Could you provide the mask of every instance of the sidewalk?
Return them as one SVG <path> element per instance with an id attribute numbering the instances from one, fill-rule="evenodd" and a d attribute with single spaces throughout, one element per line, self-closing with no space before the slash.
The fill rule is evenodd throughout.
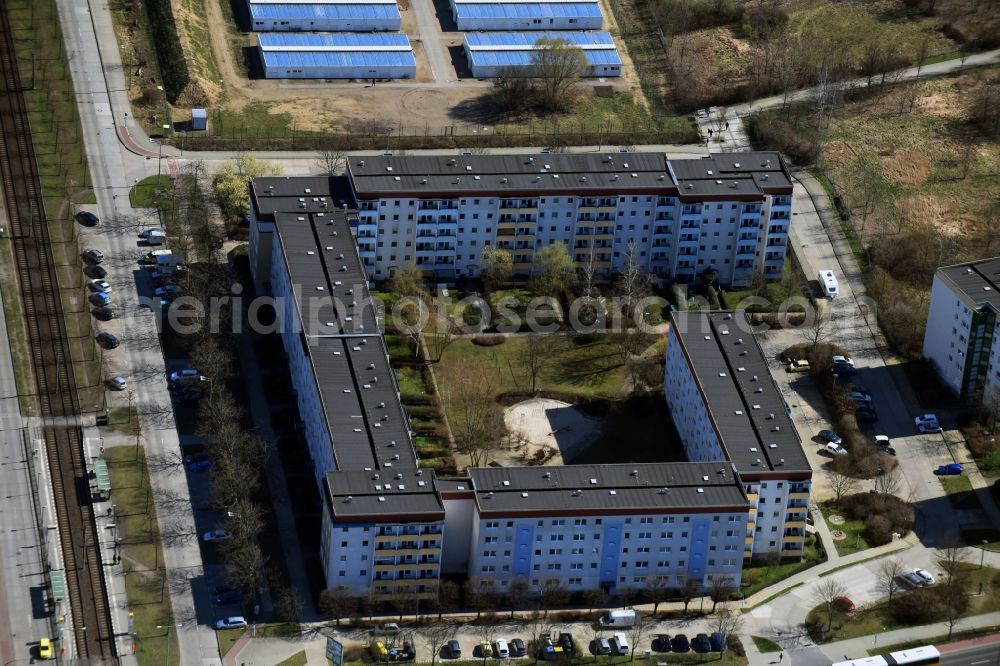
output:
<path id="1" fill-rule="evenodd" d="M 834 662 L 868 656 L 867 652 L 882 646 L 889 646 L 921 639 L 934 639 L 948 634 L 948 622 L 942 622 L 934 624 L 911 627 L 827 644 L 820 646 L 823 652 Z M 995 627 L 1000 632 L 1000 611 L 958 620 L 954 628 L 954 633 L 977 628 Z"/>

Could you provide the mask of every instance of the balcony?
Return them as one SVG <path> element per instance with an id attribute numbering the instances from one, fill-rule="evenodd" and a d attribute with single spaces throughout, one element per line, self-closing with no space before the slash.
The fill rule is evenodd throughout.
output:
<path id="1" fill-rule="evenodd" d="M 457 202 L 449 200 L 450 201 L 420 201 L 418 205 L 418 210 L 423 211 L 450 211 L 457 212 L 458 208 Z"/>
<path id="2" fill-rule="evenodd" d="M 788 497 L 789 500 L 808 500 L 810 496 L 810 491 L 807 487 L 806 489 L 798 489 L 790 490 Z"/>

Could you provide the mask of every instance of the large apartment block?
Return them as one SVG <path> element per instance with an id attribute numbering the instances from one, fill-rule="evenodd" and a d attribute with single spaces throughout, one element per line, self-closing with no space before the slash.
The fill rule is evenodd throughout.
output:
<path id="1" fill-rule="evenodd" d="M 966 404 L 983 403 L 995 411 L 1000 411 L 1000 332 L 997 326 L 997 315 L 1000 310 L 1000 257 L 939 268 L 934 277 L 923 349 L 923 356 L 931 361 L 943 382 Z"/>
<path id="2" fill-rule="evenodd" d="M 737 586 L 746 555 L 757 552 L 753 535 L 780 523 L 783 537 L 776 549 L 786 556 L 796 556 L 788 530 L 794 528 L 792 508 L 808 499 L 808 470 L 792 485 L 786 471 L 799 468 L 790 439 L 774 437 L 783 448 L 763 454 L 771 470 L 788 460 L 788 467 L 775 475 L 748 461 L 748 454 L 729 455 L 730 439 L 719 449 L 688 449 L 691 462 L 658 464 L 470 469 L 462 478 L 438 478 L 433 471 L 420 468 L 386 348 L 368 292 L 368 277 L 354 233 L 360 226 L 349 181 L 343 178 L 260 178 L 251 182 L 250 264 L 259 293 L 273 297 L 303 429 L 324 504 L 321 532 L 321 553 L 327 584 L 380 600 L 434 597 L 442 574 L 491 577 L 501 591 L 520 578 L 537 591 L 552 577 L 574 592 L 599 587 L 612 593 L 645 585 L 652 576 L 673 587 L 692 580 L 704 586 L 721 577 Z M 667 367 L 683 362 L 670 347 Z M 765 502 L 783 510 L 781 518 L 774 518 Z M 786 414 L 770 402 L 762 403 L 786 420 Z"/>
<path id="3" fill-rule="evenodd" d="M 670 412 L 690 460 L 723 461 L 733 466 L 752 505 L 745 533 L 745 557 L 750 558 L 777 554 L 784 559 L 802 556 L 811 484 L 811 469 L 787 411 L 787 405 L 769 373 L 766 360 L 741 310 L 718 312 L 673 312 L 668 335 L 664 389 Z"/>
<path id="4" fill-rule="evenodd" d="M 748 286 L 756 271 L 773 280 L 782 275 L 791 214 L 792 184 L 779 153 L 716 154 L 709 158 L 667 160 L 661 153 L 617 153 L 604 155 L 576 154 L 349 157 L 347 170 L 358 217 L 356 232 L 363 266 L 373 278 L 387 278 L 395 268 L 414 262 L 431 276 L 444 280 L 478 275 L 483 249 L 492 245 L 507 249 L 513 256 L 515 273 L 530 274 L 535 250 L 553 243 L 563 243 L 580 267 L 591 263 L 606 274 L 621 268 L 630 250 L 646 272 L 688 283 L 708 267 L 714 269 L 723 285 Z"/>

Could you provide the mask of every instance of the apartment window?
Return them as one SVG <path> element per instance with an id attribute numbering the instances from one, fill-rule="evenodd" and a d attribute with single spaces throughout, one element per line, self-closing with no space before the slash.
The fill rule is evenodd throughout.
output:
<path id="1" fill-rule="evenodd" d="M 485 526 L 485 527 L 489 529 L 493 528 L 497 528 L 501 525 L 499 521 L 486 521 Z"/>
<path id="2" fill-rule="evenodd" d="M 494 550 L 485 550 L 487 551 L 483 551 L 483 557 L 496 557 L 496 551 Z"/>
<path id="3" fill-rule="evenodd" d="M 494 536 L 488 536 L 484 538 L 484 543 L 489 544 L 493 544 L 498 542 L 498 537 Z"/>
<path id="4" fill-rule="evenodd" d="M 341 577 L 346 577 L 346 572 L 345 570 L 341 570 L 338 572 L 338 576 Z"/>

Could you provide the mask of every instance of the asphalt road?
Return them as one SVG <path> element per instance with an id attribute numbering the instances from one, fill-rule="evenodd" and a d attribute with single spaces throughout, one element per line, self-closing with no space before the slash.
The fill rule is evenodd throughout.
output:
<path id="1" fill-rule="evenodd" d="M 988 644 L 978 645 L 955 651 L 942 654 L 941 659 L 942 666 L 1000 666 L 1000 641 Z"/>

